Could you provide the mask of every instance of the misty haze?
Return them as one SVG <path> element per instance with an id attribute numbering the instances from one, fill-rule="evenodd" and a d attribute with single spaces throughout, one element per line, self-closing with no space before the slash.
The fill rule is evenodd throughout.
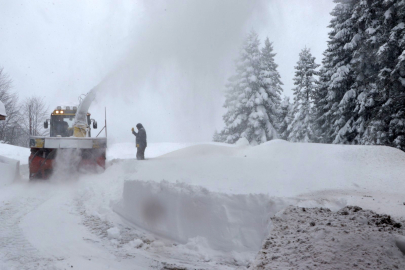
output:
<path id="1" fill-rule="evenodd" d="M 405 18 L 405 0 L 188 0 L 115 0 L 58 0 L 52 1 L 0 0 L 0 183 L 0 269 L 185 269 L 405 269 Z"/>

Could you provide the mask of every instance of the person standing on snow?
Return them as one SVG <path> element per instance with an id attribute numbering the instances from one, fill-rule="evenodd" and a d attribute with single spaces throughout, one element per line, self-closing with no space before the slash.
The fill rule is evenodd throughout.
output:
<path id="1" fill-rule="evenodd" d="M 147 139 L 146 132 L 144 128 L 141 123 L 138 123 L 136 126 L 138 130 L 138 132 L 135 132 L 134 128 L 132 128 L 132 132 L 136 137 L 136 142 L 137 152 L 136 156 L 138 160 L 144 160 L 144 153 L 147 146 Z"/>

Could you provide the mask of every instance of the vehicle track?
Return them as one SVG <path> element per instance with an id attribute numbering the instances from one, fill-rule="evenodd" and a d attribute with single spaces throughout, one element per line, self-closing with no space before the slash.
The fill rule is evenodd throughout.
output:
<path id="1" fill-rule="evenodd" d="M 39 198 L 31 197 L 18 197 L 11 200 L 2 202 L 0 205 L 0 270 L 11 269 L 58 269 L 54 267 L 55 258 L 44 256 L 34 247 L 29 243 L 19 225 L 20 221 L 29 213 L 34 210 L 40 205 L 49 199 L 49 197 L 43 197 Z"/>

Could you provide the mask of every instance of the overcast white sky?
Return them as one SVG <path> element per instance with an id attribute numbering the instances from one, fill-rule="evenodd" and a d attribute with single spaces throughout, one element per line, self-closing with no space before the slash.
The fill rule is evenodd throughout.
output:
<path id="1" fill-rule="evenodd" d="M 284 86 L 285 95 L 292 96 L 294 69 L 300 51 L 304 46 L 310 47 L 319 64 L 326 45 L 330 12 L 334 6 L 333 0 L 241 0 L 237 1 L 229 0 L 186 1 L 178 0 L 157 1 L 111 0 L 56 0 L 50 1 L 12 0 L 0 0 L 0 64 L 13 81 L 13 90 L 19 93 L 20 99 L 33 95 L 43 96 L 52 110 L 56 105 L 75 104 L 79 95 L 98 85 L 99 93 L 96 102 L 91 106 L 91 111 L 102 127 L 103 117 L 103 107 L 107 107 L 109 125 L 109 140 L 114 141 L 132 141 L 131 128 L 139 122 L 144 124 L 150 142 L 175 141 L 209 141 L 215 129 L 222 129 L 223 99 L 224 85 L 232 70 L 233 60 L 236 56 L 241 40 L 250 29 L 255 29 L 263 40 L 267 35 L 273 43 L 277 62 Z"/>

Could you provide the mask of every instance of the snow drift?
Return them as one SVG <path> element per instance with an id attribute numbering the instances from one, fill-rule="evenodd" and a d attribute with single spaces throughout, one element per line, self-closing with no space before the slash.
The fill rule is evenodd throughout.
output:
<path id="1" fill-rule="evenodd" d="M 28 160 L 30 155 L 30 148 L 21 147 L 2 143 L 0 143 L 0 156 L 2 156 L 11 159 L 17 160 L 22 164 L 28 164 Z"/>
<path id="2" fill-rule="evenodd" d="M 15 180 L 18 180 L 20 175 L 19 172 L 20 161 L 12 159 L 6 157 L 0 156 L 0 170 L 1 174 L 0 179 L 0 186 L 6 185 L 11 183 Z"/>
<path id="3" fill-rule="evenodd" d="M 0 186 L 7 185 L 20 178 L 20 163 L 27 164 L 30 151 L 28 148 L 26 148 L 0 143 Z"/>
<path id="4" fill-rule="evenodd" d="M 115 211 L 139 227 L 146 229 L 156 234 L 183 244 L 187 243 L 190 239 L 203 236 L 211 248 L 226 251 L 237 251 L 258 250 L 264 238 L 268 232 L 268 221 L 272 215 L 288 205 L 286 200 L 281 203 L 275 203 L 267 195 L 261 194 L 254 195 L 213 193 L 201 187 L 187 185 L 182 183 L 172 184 L 165 181 L 159 183 L 139 181 L 126 181 L 124 185 L 123 201 L 115 207 Z"/>
<path id="5" fill-rule="evenodd" d="M 132 176 L 128 175 L 127 180 L 151 180 L 159 182 L 163 180 L 174 183 L 179 181 L 194 185 L 200 185 L 214 192 L 220 192 L 234 194 L 255 194 L 262 193 L 274 196 L 294 196 L 303 193 L 327 189 L 354 189 L 382 190 L 396 192 L 400 190 L 405 190 L 405 153 L 397 149 L 383 146 L 359 146 L 291 143 L 281 140 L 275 140 L 253 147 L 232 147 L 212 144 L 198 145 L 178 150 L 148 161 L 133 163 L 137 171 Z"/>
<path id="6" fill-rule="evenodd" d="M 338 209 L 345 206 L 344 202 L 329 200 L 320 202 L 287 198 L 307 192 L 331 189 L 358 189 L 364 191 L 382 190 L 392 192 L 405 189 L 405 153 L 393 148 L 378 146 L 350 146 L 290 143 L 280 140 L 276 140 L 254 147 L 232 147 L 212 144 L 191 146 L 145 162 L 133 162 L 134 173 L 126 175 L 122 200 L 114 207 L 118 213 L 134 224 L 158 235 L 184 243 L 195 237 L 204 237 L 212 248 L 223 250 L 258 250 L 264 235 L 268 232 L 269 218 L 277 212 L 290 204 L 305 206 L 320 206 Z"/>

